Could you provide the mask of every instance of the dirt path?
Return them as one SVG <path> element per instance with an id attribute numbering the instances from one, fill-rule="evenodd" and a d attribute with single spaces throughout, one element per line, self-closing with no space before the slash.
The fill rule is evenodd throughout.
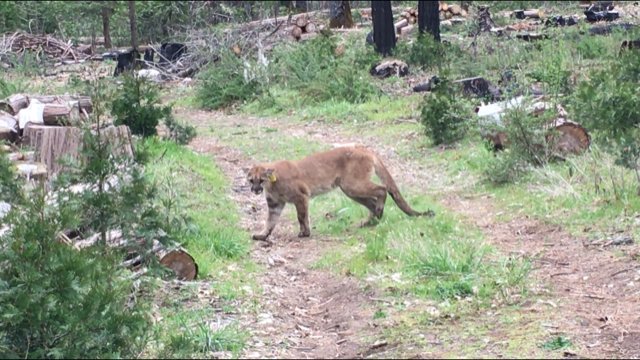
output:
<path id="1" fill-rule="evenodd" d="M 250 257 L 257 263 L 265 265 L 267 269 L 258 280 L 265 294 L 260 299 L 260 314 L 257 319 L 247 316 L 245 324 L 253 334 L 252 338 L 241 357 L 248 358 L 359 358 L 366 354 L 371 345 L 376 341 L 376 331 L 370 324 L 374 311 L 373 306 L 376 293 L 372 290 L 363 291 L 364 284 L 350 277 L 336 275 L 329 272 L 310 268 L 327 249 L 339 245 L 337 240 L 315 234 L 311 239 L 297 239 L 298 225 L 286 217 L 286 212 L 296 211 L 288 206 L 270 239 L 275 243 L 271 245 L 261 242 L 256 242 Z M 243 212 L 243 226 L 251 232 L 260 230 L 267 210 L 265 197 L 253 195 L 246 187 L 246 178 L 242 169 L 254 165 L 253 159 L 243 158 L 238 149 L 219 146 L 213 138 L 198 137 L 189 146 L 201 154 L 211 154 L 228 177 L 233 180 L 234 198 Z M 210 114 L 193 111 L 177 113 L 193 120 L 209 122 Z"/>
<path id="2" fill-rule="evenodd" d="M 555 329 L 550 333 L 567 334 L 573 342 L 572 350 L 580 355 L 610 357 L 640 357 L 640 312 L 639 269 L 636 261 L 630 261 L 628 257 L 616 257 L 613 252 L 600 246 L 585 246 L 580 239 L 573 238 L 559 228 L 552 227 L 532 219 L 520 218 L 504 223 L 495 219 L 499 213 L 490 197 L 462 198 L 464 183 L 441 185 L 447 188 L 434 189 L 432 184 L 442 184 L 436 171 L 422 171 L 420 164 L 400 159 L 393 148 L 382 147 L 373 135 L 356 139 L 343 136 L 337 128 L 318 124 L 307 126 L 251 117 L 230 117 L 183 109 L 181 115 L 203 125 L 230 126 L 235 123 L 251 126 L 269 126 L 291 137 L 304 137 L 326 144 L 356 142 L 369 146 L 381 155 L 400 186 L 410 186 L 445 194 L 439 201 L 445 208 L 463 215 L 468 222 L 475 223 L 501 252 L 518 256 L 533 256 L 535 268 L 533 275 L 543 294 L 548 283 L 552 291 L 545 298 L 547 307 L 524 302 L 523 311 L 539 312 L 542 325 Z M 364 293 L 356 280 L 308 268 L 321 256 L 322 250 L 335 245 L 336 239 L 327 239 L 316 233 L 310 241 L 300 241 L 295 237 L 297 225 L 283 217 L 274 234 L 277 245 L 273 247 L 255 247 L 252 256 L 256 261 L 270 266 L 262 281 L 266 296 L 264 306 L 266 313 L 256 322 L 254 331 L 265 336 L 271 343 L 267 351 L 260 350 L 263 345 L 258 343 L 250 344 L 245 357 L 359 357 L 375 339 L 377 330 L 368 325 L 374 293 Z M 198 152 L 214 154 L 217 161 L 238 188 L 244 184 L 244 175 L 240 168 L 252 165 L 249 159 L 243 159 L 236 149 L 218 147 L 212 139 L 199 138 L 190 145 Z M 265 207 L 264 198 L 257 199 L 246 192 L 239 191 L 235 195 L 242 208 L 246 210 L 245 225 L 252 230 L 261 225 Z M 419 170 L 421 176 L 411 176 Z M 369 335 L 368 343 L 362 342 Z"/>

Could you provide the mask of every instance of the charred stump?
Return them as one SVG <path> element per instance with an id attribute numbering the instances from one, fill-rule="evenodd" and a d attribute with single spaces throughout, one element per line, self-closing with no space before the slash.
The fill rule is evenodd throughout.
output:
<path id="1" fill-rule="evenodd" d="M 422 36 L 427 30 L 434 38 L 437 42 L 441 42 L 440 35 L 440 31 L 439 6 L 438 2 L 434 1 L 418 1 L 418 18 L 419 32 Z"/>
<path id="2" fill-rule="evenodd" d="M 338 28 L 342 27 L 347 28 L 353 28 L 355 25 L 351 12 L 349 1 L 329 1 L 330 9 L 330 28 Z"/>
<path id="3" fill-rule="evenodd" d="M 132 50 L 122 53 L 117 54 L 116 60 L 117 62 L 116 67 L 114 71 L 114 77 L 126 72 L 133 70 L 139 63 L 140 58 L 140 54 L 136 48 L 132 49 Z"/>
<path id="4" fill-rule="evenodd" d="M 384 56 L 389 56 L 396 43 L 396 32 L 393 20 L 392 10 L 390 1 L 372 1 L 373 38 L 376 51 Z"/>
<path id="5" fill-rule="evenodd" d="M 478 6 L 478 20 L 479 32 L 490 31 L 493 27 L 494 29 L 495 25 L 491 17 L 491 15 L 489 11 L 489 6 Z"/>

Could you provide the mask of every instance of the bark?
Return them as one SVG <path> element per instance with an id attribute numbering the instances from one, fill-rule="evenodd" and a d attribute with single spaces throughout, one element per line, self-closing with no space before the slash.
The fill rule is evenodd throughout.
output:
<path id="1" fill-rule="evenodd" d="M 393 20 L 392 10 L 390 1 L 371 1 L 372 9 L 373 37 L 376 51 L 384 56 L 389 55 L 396 44 L 396 32 Z"/>
<path id="2" fill-rule="evenodd" d="M 441 41 L 440 36 L 440 32 L 439 5 L 437 1 L 418 1 L 418 17 L 419 33 L 422 34 L 426 31 L 430 33 L 438 43 Z"/>
<path id="3" fill-rule="evenodd" d="M 338 28 L 342 27 L 347 28 L 351 28 L 355 26 L 355 24 L 351 12 L 349 1 L 329 1 L 330 9 L 330 28 Z"/>
<path id="4" fill-rule="evenodd" d="M 138 46 L 137 31 L 135 15 L 135 2 L 130 0 L 129 2 L 128 0 L 129 10 L 129 15 L 131 34 L 132 47 L 137 50 Z"/>
<path id="5" fill-rule="evenodd" d="M 106 49 L 111 49 L 112 47 L 112 42 L 110 36 L 110 20 L 111 12 L 112 10 L 106 6 L 103 6 L 102 9 L 103 34 L 104 40 L 104 45 Z"/>
<path id="6" fill-rule="evenodd" d="M 295 8 L 303 12 L 307 12 L 308 11 L 308 7 L 307 3 L 309 3 L 306 1 L 296 1 Z"/>

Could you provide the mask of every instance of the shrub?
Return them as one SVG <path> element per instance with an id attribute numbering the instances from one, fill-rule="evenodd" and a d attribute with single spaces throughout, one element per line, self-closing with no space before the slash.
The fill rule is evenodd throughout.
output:
<path id="1" fill-rule="evenodd" d="M 159 106 L 160 102 L 159 91 L 156 85 L 144 77 L 136 77 L 128 74 L 123 76 L 123 86 L 118 97 L 113 102 L 111 108 L 111 114 L 115 119 L 115 125 L 127 125 L 133 134 L 145 137 L 156 135 L 159 122 L 171 115 L 172 110 L 171 106 Z"/>
<path id="2" fill-rule="evenodd" d="M 13 171 L 12 166 L 4 151 L 0 149 L 0 201 L 8 202 L 12 202 L 18 198 L 20 194 L 19 182 L 17 174 Z M 2 146 L 3 142 L 0 140 L 0 147 Z"/>
<path id="3" fill-rule="evenodd" d="M 352 103 L 362 103 L 379 93 L 379 89 L 373 84 L 371 76 L 368 72 L 373 65 L 379 60 L 379 56 L 368 46 L 363 53 L 361 48 L 356 48 L 353 43 L 338 45 L 338 38 L 324 33 L 300 45 L 296 44 L 280 46 L 273 58 L 272 81 L 283 85 L 293 90 L 302 97 L 302 102 L 319 103 L 334 100 Z"/>
<path id="4" fill-rule="evenodd" d="M 445 60 L 446 54 L 444 50 L 444 44 L 438 42 L 429 34 L 419 34 L 415 41 L 410 45 L 403 41 L 398 42 L 394 51 L 394 55 L 401 58 L 407 62 L 407 64 L 427 69 L 441 65 Z"/>
<path id="5" fill-rule="evenodd" d="M 181 145 L 186 145 L 197 135 L 196 128 L 188 124 L 183 124 L 179 122 L 171 114 L 165 118 L 165 125 L 169 132 L 165 139 L 173 141 Z"/>
<path id="6" fill-rule="evenodd" d="M 478 119 L 485 131 L 492 132 L 500 131 L 504 133 L 508 142 L 508 149 L 500 153 L 491 161 L 485 170 L 487 179 L 497 184 L 514 182 L 529 171 L 532 166 L 544 166 L 558 157 L 554 150 L 555 142 L 558 138 L 552 135 L 554 130 L 546 130 L 544 126 L 557 116 L 555 108 L 547 110 L 538 116 L 529 115 L 522 105 L 505 111 L 501 117 L 502 126 Z"/>
<path id="7" fill-rule="evenodd" d="M 262 85 L 259 77 L 254 76 L 250 70 L 246 68 L 243 61 L 230 51 L 223 51 L 220 55 L 220 60 L 208 66 L 199 76 L 202 81 L 198 89 L 197 98 L 204 109 L 219 109 L 230 105 L 235 102 L 242 102 L 250 100 L 262 92 Z M 258 66 L 256 62 L 252 62 L 248 61 L 249 66 L 254 69 Z"/>
<path id="8" fill-rule="evenodd" d="M 45 197 L 44 187 L 39 187 L 14 206 L 6 217 L 0 220 L 12 228 L 0 238 L 0 302 L 4 319 L 0 324 L 0 352 L 10 358 L 137 358 L 151 336 L 147 302 L 144 297 L 136 296 L 131 292 L 140 290 L 122 264 L 126 250 L 106 246 L 105 235 L 110 230 L 121 229 L 125 240 L 131 240 L 144 265 L 151 265 L 150 270 L 167 269 L 147 260 L 156 259 L 151 253 L 154 238 L 164 243 L 174 238 L 172 231 L 183 231 L 175 223 L 173 216 L 156 205 L 157 193 L 155 185 L 145 176 L 140 166 L 127 157 L 114 156 L 113 149 L 118 145 L 86 127 L 80 149 L 83 161 L 61 160 L 71 167 L 51 182 L 52 192 Z M 109 92 L 96 83 L 89 94 L 95 102 L 91 120 L 98 123 L 105 110 L 103 102 L 111 98 Z M 81 234 L 84 239 L 96 233 L 100 240 L 79 252 L 61 240 L 63 231 Z M 0 188 L 4 189 L 12 178 L 2 175 L 0 179 Z M 88 185 L 81 191 L 71 191 L 70 186 L 76 184 Z M 7 163 L 0 160 L 0 174 L 6 174 Z M 117 179 L 117 184 L 109 183 L 112 178 Z M 27 190 L 18 189 L 20 195 Z"/>
<path id="9" fill-rule="evenodd" d="M 113 255 L 98 253 L 93 249 L 78 251 L 57 240 L 60 230 L 73 225 L 72 206 L 61 213 L 46 205 L 42 193 L 8 215 L 7 220 L 13 227 L 10 233 L 1 237 L 3 250 L 0 254 L 0 263 L 5 264 L 0 271 L 0 302 L 2 306 L 3 320 L 0 324 L 0 351 L 10 358 L 74 358 L 137 357 L 145 341 L 146 330 L 149 325 L 149 318 L 145 316 L 143 303 L 134 301 L 129 296 L 132 283 L 122 272 Z"/>
<path id="10" fill-rule="evenodd" d="M 608 67 L 595 69 L 589 73 L 590 80 L 581 82 L 578 88 L 573 95 L 570 109 L 586 128 L 592 133 L 594 141 L 598 142 L 605 150 L 616 155 L 618 164 L 634 169 L 637 165 L 640 146 L 640 98 L 637 91 L 637 83 L 640 78 L 640 58 L 637 50 L 627 50 Z"/>
<path id="11" fill-rule="evenodd" d="M 455 142 L 463 138 L 465 133 L 464 121 L 466 116 L 465 111 L 466 107 L 456 93 L 456 90 L 452 88 L 449 81 L 446 79 L 440 79 L 440 83 L 433 89 L 431 93 L 426 95 L 421 114 L 421 121 L 425 128 L 425 134 L 432 140 L 433 145 L 450 144 Z"/>

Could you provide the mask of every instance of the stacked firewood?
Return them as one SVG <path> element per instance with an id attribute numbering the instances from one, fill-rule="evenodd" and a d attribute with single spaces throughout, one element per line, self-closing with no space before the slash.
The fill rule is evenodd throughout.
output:
<path id="1" fill-rule="evenodd" d="M 417 9 L 410 7 L 401 12 L 399 16 L 399 20 L 395 23 L 396 32 L 398 36 L 406 35 L 412 32 L 418 21 L 418 13 Z M 461 17 L 466 17 L 468 12 L 458 5 L 449 5 L 441 1 L 439 4 L 440 20 L 450 19 L 456 16 Z"/>

